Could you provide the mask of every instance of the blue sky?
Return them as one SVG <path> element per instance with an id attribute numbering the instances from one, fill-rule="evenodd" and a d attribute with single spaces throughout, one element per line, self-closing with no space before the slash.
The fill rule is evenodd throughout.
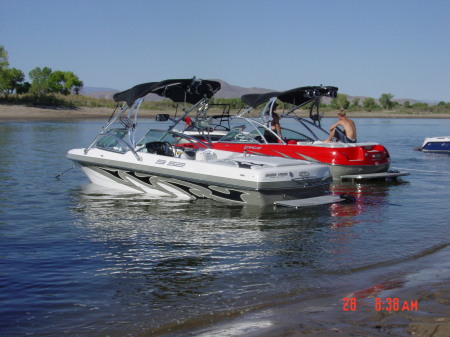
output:
<path id="1" fill-rule="evenodd" d="M 26 75 L 35 67 L 48 67 L 54 70 L 73 71 L 88 86 L 123 90 L 140 83 L 175 78 L 188 78 L 194 76 L 206 79 L 221 79 L 233 85 L 283 90 L 309 85 L 333 85 L 339 87 L 339 92 L 354 96 L 368 96 L 377 98 L 383 93 L 391 93 L 395 97 L 450 102 L 450 0 L 344 0 L 340 1 L 266 0 L 79 0 L 0 0 L 0 43 L 8 51 L 10 67 L 21 69 Z"/>

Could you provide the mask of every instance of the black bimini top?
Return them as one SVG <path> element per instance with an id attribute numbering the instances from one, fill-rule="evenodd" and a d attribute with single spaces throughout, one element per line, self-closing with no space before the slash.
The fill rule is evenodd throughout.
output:
<path id="1" fill-rule="evenodd" d="M 338 88 L 331 86 L 309 86 L 305 87 L 301 87 L 292 89 L 282 92 L 272 92 L 261 94 L 251 94 L 243 95 L 241 98 L 244 104 L 254 108 L 261 104 L 262 104 L 274 97 L 277 97 L 280 101 L 298 106 L 303 105 L 313 100 L 317 97 L 326 96 L 334 98 L 337 94 Z"/>
<path id="2" fill-rule="evenodd" d="M 168 98 L 175 102 L 185 102 L 195 104 L 203 98 L 211 98 L 221 87 L 220 83 L 216 81 L 206 80 L 200 80 L 193 78 L 195 79 L 171 79 L 158 82 L 150 82 L 137 85 L 127 90 L 114 94 L 113 97 L 114 101 L 118 102 L 125 101 L 130 106 L 138 99 L 150 93 L 156 94 L 160 96 Z"/>

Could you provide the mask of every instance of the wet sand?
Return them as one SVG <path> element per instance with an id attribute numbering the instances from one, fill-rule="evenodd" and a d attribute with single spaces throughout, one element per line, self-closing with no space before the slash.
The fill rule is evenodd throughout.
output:
<path id="1" fill-rule="evenodd" d="M 348 306 L 344 312 L 344 303 L 342 299 L 333 303 L 328 303 L 321 305 L 314 301 L 304 303 L 287 308 L 270 319 L 272 326 L 265 332 L 260 331 L 254 334 L 244 335 L 248 337 L 286 337 L 315 336 L 408 336 L 431 337 L 450 337 L 450 275 L 447 274 L 447 280 L 426 282 L 421 284 L 379 293 L 368 298 L 357 300 L 356 310 L 352 311 Z M 383 305 L 382 310 L 377 310 L 376 299 L 391 303 Z M 394 310 L 387 309 L 390 304 Z M 398 307 L 393 303 L 399 303 Z"/>
<path id="2" fill-rule="evenodd" d="M 405 264 L 414 271 L 400 278 L 391 275 L 392 279 L 350 293 L 343 289 L 324 289 L 323 293 L 312 298 L 295 299 L 292 303 L 264 309 L 249 313 L 229 322 L 221 323 L 192 335 L 201 336 L 219 335 L 226 330 L 229 336 L 252 337 L 301 337 L 312 336 L 316 337 L 335 336 L 369 336 L 374 337 L 395 336 L 450 337 L 450 258 L 450 244 L 443 244 L 427 256 L 420 257 Z"/>
<path id="3" fill-rule="evenodd" d="M 84 107 L 72 109 L 65 108 L 43 107 L 31 107 L 23 105 L 14 105 L 0 104 L 0 120 L 69 120 L 92 119 L 107 119 L 112 114 L 113 109 L 104 107 L 96 108 L 90 108 Z M 402 114 L 382 112 L 348 112 L 349 118 L 437 118 L 450 118 L 450 114 L 433 114 L 429 113 L 411 114 Z M 165 113 L 174 114 L 170 111 L 162 111 L 146 110 L 140 109 L 140 117 L 153 117 L 159 113 Z M 329 117 L 336 118 L 335 112 L 326 112 L 324 117 Z M 298 115 L 306 117 L 308 114 L 303 112 Z"/>

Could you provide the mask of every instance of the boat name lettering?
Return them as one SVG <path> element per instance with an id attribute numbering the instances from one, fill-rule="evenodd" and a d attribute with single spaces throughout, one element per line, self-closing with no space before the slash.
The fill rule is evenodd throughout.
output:
<path id="1" fill-rule="evenodd" d="M 177 162 L 170 161 L 168 164 L 168 166 L 182 167 L 185 166 L 185 163 Z"/>
<path id="2" fill-rule="evenodd" d="M 166 160 L 158 159 L 156 162 L 156 164 L 165 164 L 166 162 Z"/>

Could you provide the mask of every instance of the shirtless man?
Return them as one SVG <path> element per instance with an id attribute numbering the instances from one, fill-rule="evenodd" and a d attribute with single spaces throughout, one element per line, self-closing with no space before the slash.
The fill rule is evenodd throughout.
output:
<path id="1" fill-rule="evenodd" d="M 280 123 L 280 118 L 278 114 L 274 111 L 277 109 L 278 104 L 275 102 L 272 106 L 271 115 L 272 119 L 270 123 L 271 127 L 271 130 L 281 138 L 282 137 L 282 133 Z M 278 143 L 278 138 L 274 135 L 268 131 L 266 130 L 264 134 L 264 137 L 268 143 Z"/>
<path id="2" fill-rule="evenodd" d="M 280 119 L 279 115 L 275 112 L 277 108 L 278 104 L 276 103 L 274 103 L 272 107 L 272 114 L 271 129 L 281 137 L 282 137 L 282 133 L 280 123 Z"/>
<path id="3" fill-rule="evenodd" d="M 345 110 L 341 110 L 338 112 L 338 116 L 339 120 L 329 128 L 330 132 L 330 133 L 329 137 L 323 142 L 327 143 L 331 141 L 335 135 L 335 130 L 338 125 L 341 125 L 344 129 L 345 136 L 347 137 L 347 141 L 351 143 L 356 143 L 356 139 L 357 137 L 356 132 L 356 128 L 355 124 L 352 120 L 347 118 Z"/>

